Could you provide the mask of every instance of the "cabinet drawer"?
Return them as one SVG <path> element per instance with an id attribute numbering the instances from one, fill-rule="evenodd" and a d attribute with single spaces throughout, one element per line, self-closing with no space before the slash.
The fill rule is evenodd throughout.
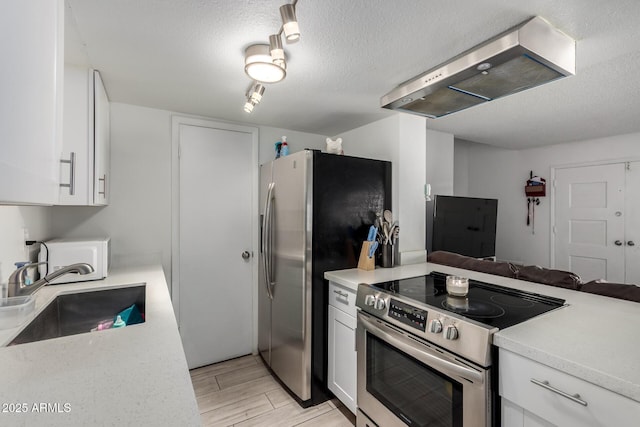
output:
<path id="1" fill-rule="evenodd" d="M 356 293 L 352 290 L 333 282 L 329 282 L 329 304 L 350 315 L 356 317 L 357 312 L 355 304 L 356 297 Z"/>
<path id="2" fill-rule="evenodd" d="M 499 390 L 501 396 L 530 412 L 556 425 L 563 426 L 578 426 L 582 427 L 593 426 L 603 427 L 608 426 L 635 426 L 640 418 L 640 403 L 573 376 L 507 351 L 500 349 L 499 362 Z"/>

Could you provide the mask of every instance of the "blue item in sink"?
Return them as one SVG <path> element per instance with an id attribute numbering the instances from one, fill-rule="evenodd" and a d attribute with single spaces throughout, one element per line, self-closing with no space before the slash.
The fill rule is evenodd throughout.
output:
<path id="1" fill-rule="evenodd" d="M 136 304 L 134 304 L 119 313 L 116 317 L 120 316 L 122 320 L 127 324 L 125 325 L 131 325 L 145 322 Z"/>
<path id="2" fill-rule="evenodd" d="M 123 321 L 120 315 L 117 315 L 112 327 L 113 328 L 121 328 L 127 326 L 124 320 Z"/>

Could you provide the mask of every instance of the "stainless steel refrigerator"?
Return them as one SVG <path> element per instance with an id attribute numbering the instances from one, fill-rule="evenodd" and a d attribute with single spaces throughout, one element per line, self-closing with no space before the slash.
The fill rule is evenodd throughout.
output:
<path id="1" fill-rule="evenodd" d="M 261 231 L 258 323 L 258 349 L 264 361 L 302 406 L 314 405 L 328 399 L 327 380 L 327 322 L 328 286 L 323 276 L 325 271 L 356 267 L 360 249 L 377 214 L 391 207 L 391 162 L 322 153 L 314 150 L 305 150 L 261 165 L 260 176 Z"/>

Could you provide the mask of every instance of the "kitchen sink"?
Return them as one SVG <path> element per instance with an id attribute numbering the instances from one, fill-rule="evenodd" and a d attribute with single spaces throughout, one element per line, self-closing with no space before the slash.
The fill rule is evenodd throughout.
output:
<path id="1" fill-rule="evenodd" d="M 118 313 L 135 303 L 144 319 L 145 307 L 145 284 L 128 287 L 59 295 L 36 316 L 8 345 L 14 345 L 89 332 L 97 326 L 99 322 L 109 319 L 113 319 Z"/>

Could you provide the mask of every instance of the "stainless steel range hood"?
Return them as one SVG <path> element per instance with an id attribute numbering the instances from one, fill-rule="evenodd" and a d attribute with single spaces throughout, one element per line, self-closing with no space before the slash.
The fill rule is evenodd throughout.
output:
<path id="1" fill-rule="evenodd" d="M 416 77 L 404 83 L 381 98 L 381 107 L 436 118 L 549 82 L 575 73 L 575 41 L 552 26 L 542 18 L 535 17 L 507 31 Z"/>

